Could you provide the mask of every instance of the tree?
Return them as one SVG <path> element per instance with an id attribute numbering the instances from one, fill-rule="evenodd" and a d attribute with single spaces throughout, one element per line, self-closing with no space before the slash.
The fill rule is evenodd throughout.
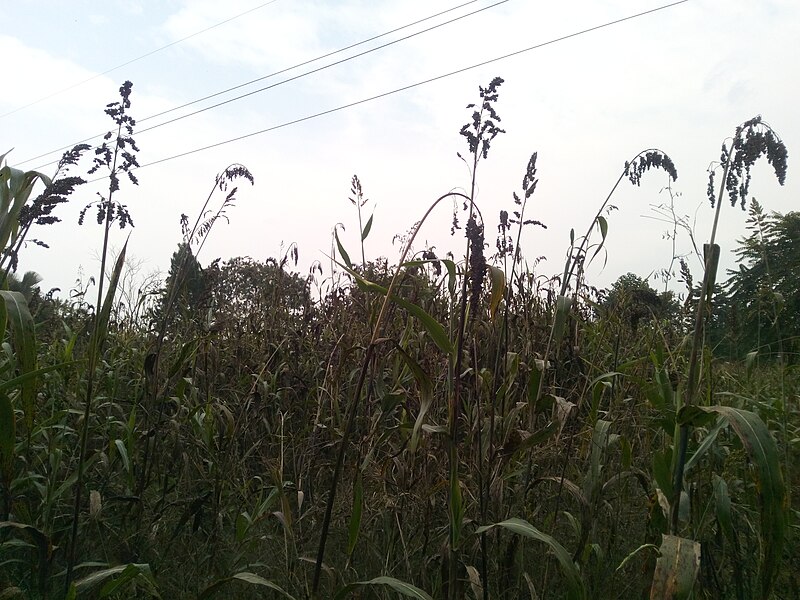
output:
<path id="1" fill-rule="evenodd" d="M 782 353 L 788 358 L 795 355 L 800 334 L 800 280 L 796 277 L 800 269 L 800 212 L 791 212 L 785 215 L 775 212 L 767 214 L 754 198 L 750 205 L 747 223 L 748 236 L 739 240 L 736 250 L 738 269 L 728 270 L 729 277 L 724 286 L 728 299 L 723 308 L 727 313 L 726 325 L 736 324 L 728 336 L 735 336 L 736 354 L 741 355 L 756 350 L 763 355 L 777 356 Z"/>
<path id="2" fill-rule="evenodd" d="M 653 289 L 646 280 L 632 273 L 628 273 L 619 277 L 609 290 L 603 303 L 604 307 L 610 312 L 615 314 L 635 331 L 642 320 L 670 318 L 675 317 L 679 309 L 672 292 L 665 292 L 660 294 Z"/>
<path id="3" fill-rule="evenodd" d="M 174 302 L 178 306 L 192 309 L 197 308 L 206 292 L 206 283 L 203 270 L 199 262 L 194 255 L 189 245 L 185 243 L 180 243 L 177 250 L 172 255 L 170 268 L 165 284 L 165 295 L 175 294 Z M 178 288 L 174 289 L 177 284 Z"/>
<path id="4" fill-rule="evenodd" d="M 33 271 L 26 271 L 21 280 L 13 273 L 8 273 L 6 281 L 8 291 L 14 291 L 22 293 L 26 300 L 30 303 L 35 295 L 39 292 L 39 284 L 43 278 L 37 273 Z"/>

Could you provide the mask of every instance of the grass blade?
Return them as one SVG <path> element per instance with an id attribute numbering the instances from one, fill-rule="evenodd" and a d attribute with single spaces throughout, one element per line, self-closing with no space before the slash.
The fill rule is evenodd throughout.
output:
<path id="1" fill-rule="evenodd" d="M 568 599 L 573 600 L 583 600 L 587 596 L 580 573 L 567 550 L 556 540 L 551 536 L 542 532 L 523 519 L 511 518 L 505 521 L 490 525 L 479 527 L 475 533 L 479 534 L 496 527 L 501 527 L 518 535 L 545 543 L 553 553 L 559 563 L 567 585 Z"/>
<path id="2" fill-rule="evenodd" d="M 353 499 L 353 508 L 348 530 L 348 545 L 347 552 L 348 562 L 351 561 L 353 552 L 357 542 L 360 529 L 363 506 L 363 477 L 361 471 L 358 471 L 354 482 Z"/>
<path id="3" fill-rule="evenodd" d="M 333 600 L 342 600 L 359 587 L 368 586 L 388 586 L 393 590 L 406 597 L 414 598 L 418 600 L 432 600 L 431 596 L 422 590 L 412 585 L 391 577 L 385 576 L 380 576 L 368 581 L 358 582 L 351 583 L 340 589 L 335 596 Z"/>

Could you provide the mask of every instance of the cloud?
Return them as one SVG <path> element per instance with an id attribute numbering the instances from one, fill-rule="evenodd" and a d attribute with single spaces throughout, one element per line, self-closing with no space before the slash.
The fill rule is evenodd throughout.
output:
<path id="1" fill-rule="evenodd" d="M 358 246 L 354 213 L 347 200 L 351 175 L 357 172 L 376 208 L 374 227 L 367 244 L 368 257 L 398 255 L 391 238 L 409 229 L 436 197 L 450 189 L 469 186 L 470 174 L 455 153 L 467 150 L 458 130 L 471 116 L 465 105 L 477 100 L 477 88 L 499 75 L 505 78 L 498 107 L 506 133 L 497 139 L 477 175 L 480 203 L 491 235 L 500 209 L 508 210 L 531 153 L 538 150 L 540 185 L 528 208 L 531 217 L 544 221 L 550 229 L 525 231 L 522 242 L 528 259 L 546 254 L 543 272 L 558 272 L 572 228 L 583 233 L 629 157 L 652 145 L 667 151 L 678 165 L 679 214 L 693 214 L 699 205 L 696 238 L 704 240 L 712 213 L 705 202 L 706 168 L 736 124 L 761 111 L 790 145 L 800 138 L 800 83 L 786 74 L 800 69 L 793 36 L 800 9 L 788 3 L 769 4 L 782 15 L 775 22 L 767 10 L 742 1 L 721 13 L 714 3 L 699 0 L 322 117 L 140 170 L 138 189 L 125 184 L 118 198 L 127 204 L 135 221 L 131 253 L 165 269 L 179 238 L 179 214 L 196 215 L 220 170 L 232 162 L 242 162 L 256 175 L 256 187 L 243 186 L 229 225 L 220 224 L 205 247 L 201 261 L 244 254 L 263 259 L 279 251 L 281 241 L 298 241 L 304 267 L 328 253 L 332 226 L 339 221 L 348 225 L 342 239 L 351 247 Z M 133 109 L 142 129 L 182 113 L 144 121 L 146 116 L 429 15 L 438 9 L 427 2 L 292 2 L 280 0 L 156 55 L 5 120 L 4 136 L 20 159 L 110 127 L 102 107 L 115 99 L 122 77 L 134 81 Z M 620 1 L 566 5 L 511 2 L 350 62 L 138 136 L 142 164 L 297 119 L 583 29 L 647 7 Z M 671 244 L 659 240 L 665 225 L 640 217 L 664 199 L 664 173 L 647 174 L 640 189 L 622 185 L 612 201 L 621 209 L 609 216 L 608 265 L 602 273 L 600 259 L 590 268 L 593 282 L 605 283 L 630 270 L 644 275 L 669 263 Z M 6 77 L 16 85 L 0 87 L 0 108 L 8 110 L 95 74 L 91 68 L 65 59 L 57 46 L 0 35 L 0 51 L 15 58 Z M 27 250 L 23 263 L 43 272 L 47 281 L 68 290 L 79 263 L 94 273 L 91 251 L 101 239 L 97 228 L 75 226 L 77 209 L 104 191 L 100 181 L 81 191 L 64 214 L 65 224 L 39 233 L 54 245 L 52 251 Z M 191 34 L 253 7 L 252 1 L 224 5 L 200 0 L 182 3 L 162 20 L 145 13 L 130 33 L 145 39 L 160 31 L 158 46 Z M 754 174 L 754 191 L 768 209 L 789 210 L 799 190 L 791 165 L 787 191 L 779 189 L 767 171 Z M 462 252 L 462 240 L 450 238 L 450 207 L 441 206 L 421 234 L 441 251 Z M 743 217 L 726 209 L 721 236 L 726 249 L 741 235 Z M 70 32 L 74 39 L 89 42 L 89 33 Z"/>

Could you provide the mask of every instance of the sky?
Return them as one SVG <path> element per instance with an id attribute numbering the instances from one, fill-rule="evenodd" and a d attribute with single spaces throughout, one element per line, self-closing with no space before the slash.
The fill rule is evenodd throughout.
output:
<path id="1" fill-rule="evenodd" d="M 357 212 L 348 200 L 352 175 L 358 174 L 368 201 L 364 219 L 374 212 L 373 228 L 365 242 L 366 258 L 398 259 L 401 249 L 395 237 L 407 233 L 439 195 L 470 188 L 471 171 L 458 156 L 469 150 L 459 131 L 472 117 L 465 105 L 478 101 L 478 87 L 502 76 L 496 108 L 504 130 L 477 169 L 477 202 L 485 221 L 487 241 L 493 249 L 500 210 L 511 211 L 531 154 L 537 152 L 539 185 L 525 212 L 548 228 L 526 228 L 521 241 L 525 260 L 544 276 L 561 273 L 572 229 L 583 235 L 629 159 L 645 148 L 660 148 L 674 160 L 679 179 L 671 186 L 676 214 L 689 225 L 698 244 L 708 240 L 714 213 L 706 199 L 707 171 L 738 124 L 760 113 L 788 146 L 790 167 L 783 187 L 763 160 L 754 171 L 751 192 L 767 210 L 785 213 L 796 209 L 800 187 L 793 161 L 800 137 L 800 4 L 794 0 L 690 0 L 668 8 L 569 38 L 378 99 L 137 170 L 138 187 L 124 181 L 114 198 L 128 206 L 133 221 L 128 252 L 142 275 L 166 270 L 181 238 L 180 214 L 196 219 L 219 173 L 235 162 L 248 167 L 256 185 L 242 184 L 229 221 L 216 224 L 198 258 L 203 266 L 218 257 L 278 258 L 294 242 L 299 250 L 298 271 L 304 275 L 316 260 L 328 268 L 332 230 L 341 222 L 340 235 L 351 256 L 360 258 Z M 133 82 L 130 113 L 142 129 L 306 72 L 480 9 L 484 10 L 359 57 L 134 136 L 141 165 L 310 116 L 665 5 L 651 0 L 578 0 L 567 2 L 477 0 L 450 11 L 465 0 L 276 0 L 272 2 L 191 0 L 19 0 L 0 4 L 0 54 L 4 59 L 4 83 L 0 88 L 0 149 L 11 166 L 52 174 L 59 152 L 28 160 L 111 129 L 112 123 L 103 111 L 126 79 Z M 624 182 L 613 197 L 605 250 L 587 270 L 589 284 L 606 286 L 628 271 L 646 277 L 670 266 L 673 254 L 691 254 L 690 236 L 681 228 L 674 242 L 665 235 L 674 228 L 655 207 L 671 202 L 664 171 L 646 173 L 639 188 Z M 101 180 L 82 186 L 58 212 L 62 223 L 32 230 L 30 235 L 49 243 L 49 249 L 28 245 L 20 255 L 20 269 L 39 272 L 44 290 L 59 286 L 63 294 L 98 273 L 103 230 L 91 217 L 80 227 L 77 214 L 109 185 Z M 444 202 L 424 225 L 414 247 L 464 255 L 463 237 L 451 237 L 452 204 Z M 318 57 L 444 11 L 449 12 L 340 53 L 153 119 L 145 118 Z M 732 267 L 735 242 L 745 234 L 745 212 L 724 205 L 718 237 L 725 267 Z M 114 229 L 110 244 L 121 248 L 130 231 Z M 699 259 L 688 257 L 695 279 L 702 277 Z"/>

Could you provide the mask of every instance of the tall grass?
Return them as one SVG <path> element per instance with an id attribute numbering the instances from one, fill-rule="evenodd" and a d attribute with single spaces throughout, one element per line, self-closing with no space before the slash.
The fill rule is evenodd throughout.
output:
<path id="1" fill-rule="evenodd" d="M 237 181 L 255 182 L 248 169 L 235 163 L 218 175 L 193 224 L 185 215 L 168 278 L 154 301 L 120 308 L 130 295 L 114 295 L 125 266 L 123 250 L 108 273 L 101 264 L 95 307 L 2 290 L 0 308 L 0 463 L 0 596 L 25 598 L 124 597 L 443 598 L 768 598 L 776 589 L 799 598 L 791 527 L 796 523 L 789 493 L 799 481 L 782 479 L 785 466 L 797 457 L 797 410 L 782 397 L 798 376 L 793 366 L 783 366 L 779 377 L 771 365 L 724 363 L 705 342 L 714 280 L 714 252 L 709 252 L 691 331 L 685 314 L 644 310 L 623 294 L 612 305 L 586 281 L 585 269 L 615 230 L 606 208 L 619 184 L 663 173 L 673 182 L 678 171 L 664 151 L 647 149 L 623 165 L 619 179 L 579 238 L 571 231 L 563 272 L 549 278 L 530 267 L 521 243 L 523 227 L 536 227 L 537 152 L 527 162 L 520 191 L 499 215 L 497 253 L 487 257 L 486 232 L 494 228 L 493 216 L 481 212 L 475 194 L 481 164 L 501 139 L 498 78 L 483 87 L 463 129 L 471 180 L 466 192 L 441 194 L 412 227 L 396 263 L 368 260 L 364 244 L 375 217 L 361 218 L 368 196 L 357 176 L 350 182 L 360 235 L 360 264 L 354 263 L 334 228 L 331 262 L 339 275 L 320 283 L 316 266 L 305 277 L 295 272 L 298 247 L 266 262 L 240 258 L 200 265 L 202 246 L 218 220 L 233 214 Z M 136 168 L 129 84 L 108 108 L 117 128 L 95 155 L 94 169 L 109 169 L 109 193 L 94 206 L 103 229 L 102 256 L 106 258 L 112 221 L 131 224 L 127 208 L 113 202 L 120 176 Z M 758 118 L 739 127 L 722 160 L 723 184 L 713 197 L 717 212 L 725 190 L 744 200 L 750 166 L 764 154 L 783 180 L 786 147 Z M 50 178 L 5 167 L 0 172 L 0 234 L 9 262 L 32 223 L 23 212 L 37 181 L 48 187 L 40 198 L 55 198 Z M 415 245 L 431 213 L 455 201 L 453 234 L 463 222 L 464 252 L 457 258 Z M 66 199 L 78 183 L 59 188 Z"/>

